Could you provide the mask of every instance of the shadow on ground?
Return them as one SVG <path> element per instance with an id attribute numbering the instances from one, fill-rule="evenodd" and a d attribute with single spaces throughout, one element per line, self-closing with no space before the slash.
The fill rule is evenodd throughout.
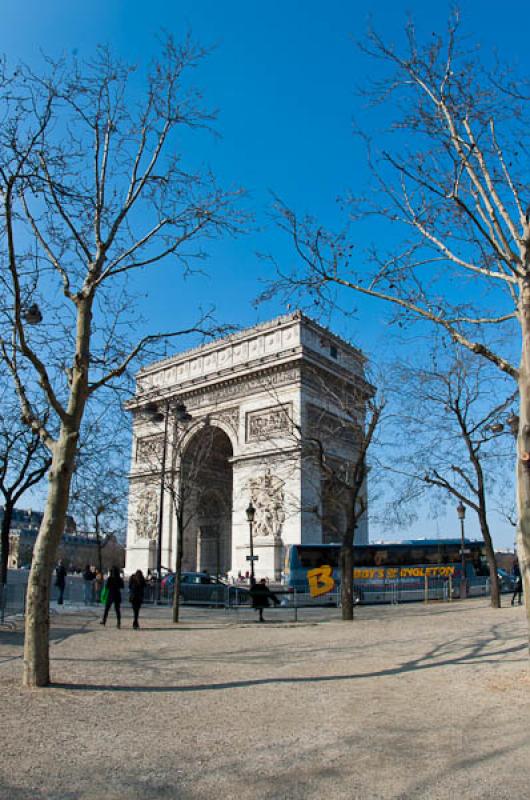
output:
<path id="1" fill-rule="evenodd" d="M 492 625 L 487 635 L 483 633 L 480 638 L 468 644 L 465 652 L 458 655 L 451 655 L 455 647 L 462 647 L 462 637 L 439 644 L 427 651 L 420 657 L 406 661 L 394 667 L 367 672 L 349 673 L 336 675 L 269 677 L 215 683 L 164 685 L 145 685 L 123 684 L 118 685 L 62 682 L 52 683 L 53 688 L 66 689 L 76 691 L 97 691 L 146 693 L 176 693 L 217 691 L 266 685 L 283 684 L 331 683 L 341 681 L 350 681 L 381 677 L 386 677 L 453 666 L 474 665 L 486 662 L 490 664 L 505 661 L 508 655 L 525 654 L 521 661 L 526 663 L 526 653 L 527 648 L 526 643 L 502 645 L 500 635 L 502 626 Z M 165 659 L 171 661 L 175 659 Z"/>

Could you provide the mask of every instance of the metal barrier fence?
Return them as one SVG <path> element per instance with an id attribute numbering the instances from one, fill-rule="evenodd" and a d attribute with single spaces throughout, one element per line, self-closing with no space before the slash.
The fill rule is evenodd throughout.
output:
<path id="1" fill-rule="evenodd" d="M 370 604 L 385 603 L 395 605 L 408 602 L 451 601 L 455 596 L 455 587 L 459 593 L 459 587 L 456 587 L 451 579 L 425 578 L 425 580 L 416 582 L 404 581 L 388 581 L 379 585 L 354 584 L 354 589 L 362 604 Z"/>
<path id="2" fill-rule="evenodd" d="M 340 603 L 340 593 L 336 591 L 317 598 L 313 597 L 307 592 L 300 592 L 295 589 L 278 589 L 272 587 L 271 592 L 280 603 L 276 604 L 272 601 L 264 610 L 268 616 L 269 612 L 273 612 L 273 620 L 279 613 L 288 614 L 294 622 L 298 622 L 298 613 L 300 609 L 314 607 L 312 608 L 337 607 Z M 238 602 L 239 598 L 232 596 L 225 606 L 225 613 L 232 611 L 255 611 L 251 604 L 249 594 L 247 589 L 247 596 L 242 602 Z"/>
<path id="3" fill-rule="evenodd" d="M 450 579 L 430 579 L 414 584 L 398 581 L 387 582 L 381 585 L 354 584 L 355 601 L 364 604 L 399 604 L 407 602 L 450 601 L 460 596 L 460 585 Z M 187 584 L 182 587 L 180 603 L 184 605 L 223 608 L 228 611 L 252 607 L 249 587 L 236 584 L 213 584 Z M 324 595 L 313 597 L 308 593 L 290 589 L 270 589 L 281 601 L 277 609 L 292 609 L 297 620 L 297 609 L 304 607 L 341 606 L 340 587 Z M 4 621 L 5 617 L 25 613 L 27 578 L 25 574 L 25 580 L 20 579 L 0 586 L 0 622 Z M 86 588 L 86 582 L 79 576 L 67 576 L 63 601 L 65 605 L 87 605 L 94 608 L 98 607 L 93 584 Z M 156 584 L 148 583 L 145 588 L 144 603 L 157 603 L 168 606 L 173 602 L 173 586 L 161 585 L 159 597 Z M 467 582 L 467 597 L 487 596 L 490 590 L 489 580 L 477 579 Z M 51 594 L 51 602 L 57 602 L 59 589 L 53 584 Z M 122 596 L 123 605 L 128 604 L 128 589 L 126 581 Z M 277 608 L 271 604 L 271 610 Z"/>
<path id="4" fill-rule="evenodd" d="M 423 581 L 415 583 L 398 581 L 390 581 L 379 586 L 375 585 L 368 586 L 361 584 L 354 584 L 354 590 L 363 604 L 373 604 L 380 603 L 399 604 L 407 602 L 416 602 L 420 601 L 427 602 L 435 601 L 450 602 L 454 599 L 460 598 L 460 581 L 454 581 L 450 578 L 427 578 Z M 478 578 L 466 581 L 466 597 L 486 596 L 490 594 L 490 583 L 489 578 Z"/>
<path id="5" fill-rule="evenodd" d="M 0 584 L 0 621 L 2 624 L 7 616 L 13 616 L 25 613 L 26 587 L 27 583 L 17 583 L 9 584 Z"/>

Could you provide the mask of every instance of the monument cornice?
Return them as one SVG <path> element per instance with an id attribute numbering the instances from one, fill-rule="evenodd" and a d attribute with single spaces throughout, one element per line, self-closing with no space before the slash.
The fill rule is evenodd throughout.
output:
<path id="1" fill-rule="evenodd" d="M 187 402 L 192 398 L 216 393 L 228 387 L 236 387 L 242 391 L 235 391 L 223 401 L 212 401 L 212 405 L 218 405 L 222 402 L 233 403 L 235 397 L 243 397 L 246 391 L 255 393 L 256 385 L 250 385 L 245 390 L 245 384 L 255 383 L 256 379 L 263 383 L 263 389 L 267 389 L 272 377 L 288 372 L 289 368 L 297 367 L 297 374 L 292 381 L 295 385 L 300 379 L 300 366 L 303 359 L 303 353 L 299 351 L 280 359 L 276 357 L 263 358 L 263 363 L 244 370 L 236 368 L 224 370 L 222 375 L 210 375 L 206 378 L 192 379 L 184 383 L 168 387 L 155 388 L 150 391 L 139 394 L 125 404 L 125 408 L 130 411 L 139 411 L 151 402 L 162 403 L 172 400 Z"/>
<path id="2" fill-rule="evenodd" d="M 340 364 L 331 362 L 304 347 L 295 347 L 280 356 L 276 353 L 262 358 L 251 366 L 240 365 L 224 369 L 206 376 L 202 376 L 167 387 L 155 387 L 139 393 L 125 404 L 125 408 L 130 411 L 138 411 L 150 403 L 163 403 L 171 400 L 188 402 L 193 398 L 221 393 L 229 387 L 234 388 L 224 400 L 212 400 L 212 405 L 217 405 L 221 402 L 231 402 L 236 397 L 243 397 L 248 392 L 256 393 L 256 381 L 263 384 L 265 390 L 273 377 L 294 367 L 298 369 L 298 375 L 293 380 L 293 385 L 307 377 L 303 375 L 303 364 L 333 376 L 356 388 L 361 389 L 368 397 L 376 391 L 361 375 L 353 374 Z M 241 391 L 235 391 L 237 386 Z"/>
<path id="3" fill-rule="evenodd" d="M 137 380 L 148 375 L 152 375 L 178 365 L 193 358 L 206 355 L 229 346 L 241 343 L 266 333 L 295 326 L 301 324 L 345 350 L 357 361 L 361 368 L 368 360 L 361 351 L 345 339 L 334 333 L 300 311 L 300 309 L 290 313 L 222 337 L 166 358 L 155 361 L 139 370 L 136 376 Z"/>

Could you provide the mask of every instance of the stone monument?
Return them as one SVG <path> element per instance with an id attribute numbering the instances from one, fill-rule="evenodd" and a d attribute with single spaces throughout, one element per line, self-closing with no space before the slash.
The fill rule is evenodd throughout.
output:
<path id="1" fill-rule="evenodd" d="M 364 423 L 366 399 L 374 392 L 364 377 L 365 358 L 360 351 L 298 311 L 147 366 L 137 374 L 135 398 L 127 405 L 133 417 L 133 446 L 130 485 L 126 572 L 155 569 L 158 559 L 164 569 L 174 569 L 178 535 L 183 537 L 183 569 L 235 576 L 249 572 L 250 528 L 245 512 L 250 501 L 256 510 L 252 530 L 256 578 L 281 579 L 285 546 L 290 544 L 338 542 L 348 519 L 349 497 L 329 479 L 329 473 L 347 475 L 356 454 Z M 369 541 L 366 514 L 357 528 L 355 540 L 360 544 Z"/>

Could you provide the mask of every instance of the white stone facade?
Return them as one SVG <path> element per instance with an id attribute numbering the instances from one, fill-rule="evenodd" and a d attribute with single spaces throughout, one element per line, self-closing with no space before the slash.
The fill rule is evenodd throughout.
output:
<path id="1" fill-rule="evenodd" d="M 137 375 L 136 396 L 128 406 L 133 415 L 133 439 L 126 572 L 156 568 L 160 494 L 163 487 L 161 565 L 174 570 L 178 530 L 182 526 L 184 547 L 183 569 L 227 573 L 234 576 L 248 572 L 249 528 L 245 511 L 251 499 L 256 511 L 253 533 L 256 578 L 280 579 L 285 545 L 330 541 L 345 519 L 338 501 L 331 516 L 326 512 L 321 469 L 308 442 L 322 441 L 327 458 L 346 467 L 355 457 L 356 445 L 351 422 L 353 398 L 358 427 L 363 427 L 365 402 L 373 389 L 364 381 L 364 358 L 358 350 L 300 313 L 296 312 L 148 366 Z M 368 541 L 366 515 L 355 533 L 358 544 Z M 192 419 L 178 423 L 175 409 L 178 403 L 184 403 Z M 168 419 L 155 421 L 145 411 L 155 403 Z M 163 486 L 161 478 L 165 436 L 166 461 Z M 337 524 L 326 530 L 332 515 Z"/>

